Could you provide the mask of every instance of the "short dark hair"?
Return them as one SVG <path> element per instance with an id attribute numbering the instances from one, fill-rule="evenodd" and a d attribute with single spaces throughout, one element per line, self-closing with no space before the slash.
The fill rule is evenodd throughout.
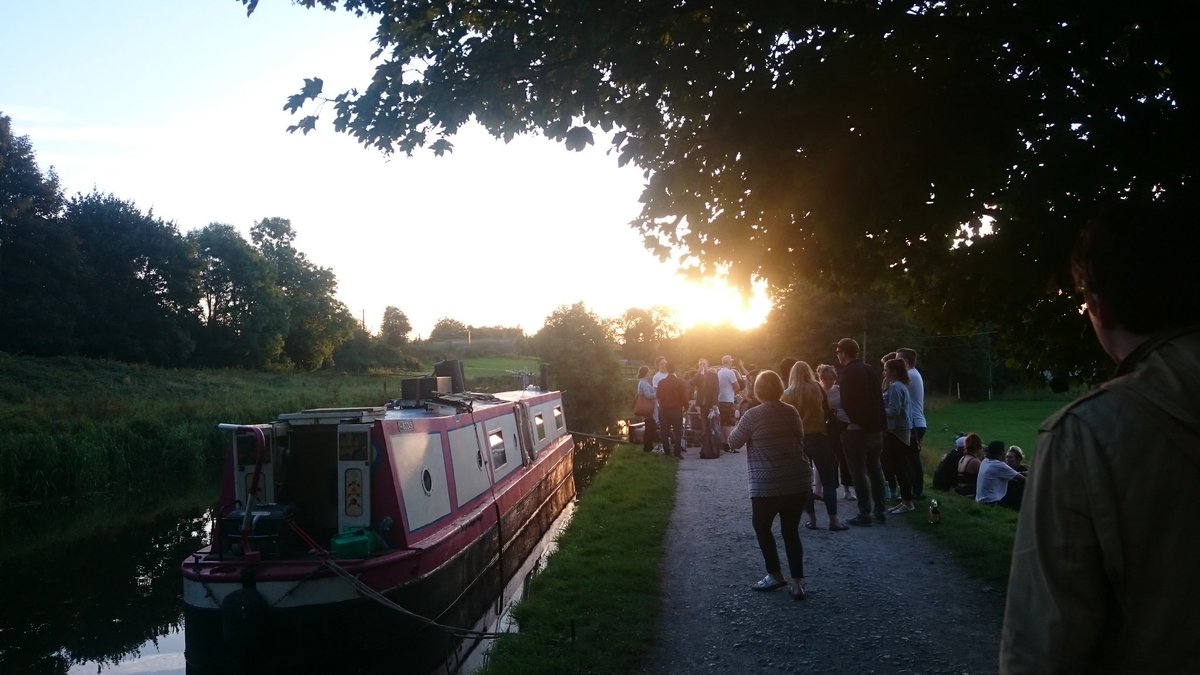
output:
<path id="1" fill-rule="evenodd" d="M 1006 454 L 1006 447 L 1004 441 L 996 440 L 989 443 L 985 451 L 985 456 L 990 459 L 1000 459 Z"/>
<path id="2" fill-rule="evenodd" d="M 1101 297 L 1118 325 L 1129 332 L 1146 335 L 1200 321 L 1200 295 L 1195 291 L 1200 285 L 1200 267 L 1193 262 L 1196 219 L 1179 198 L 1171 204 L 1144 199 L 1131 199 L 1104 205 L 1081 233 L 1071 260 L 1072 275 L 1078 289 Z"/>
<path id="3" fill-rule="evenodd" d="M 905 361 L 906 365 L 911 368 L 916 366 L 917 356 L 916 351 L 910 348 L 898 348 L 896 352 L 897 357 Z"/>
<path id="4" fill-rule="evenodd" d="M 676 367 L 673 362 L 667 361 L 665 365 L 665 369 L 668 374 L 674 374 L 676 371 Z"/>
<path id="5" fill-rule="evenodd" d="M 851 358 L 855 358 L 858 356 L 860 349 L 859 344 L 853 338 L 841 338 L 835 345 L 836 351 L 842 353 Z"/>

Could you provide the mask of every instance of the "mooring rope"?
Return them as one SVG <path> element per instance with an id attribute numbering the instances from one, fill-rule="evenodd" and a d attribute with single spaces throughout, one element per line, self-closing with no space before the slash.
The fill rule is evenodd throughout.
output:
<path id="1" fill-rule="evenodd" d="M 568 430 L 569 433 L 575 436 L 582 436 L 595 439 L 616 442 L 629 442 L 628 440 L 623 438 L 604 435 L 600 435 Z"/>
<path id="2" fill-rule="evenodd" d="M 476 631 L 443 624 L 416 613 L 394 602 L 378 591 L 363 582 L 348 571 L 331 560 L 326 560 L 324 564 L 335 574 L 350 583 L 364 596 L 382 605 L 428 626 L 442 630 L 457 637 L 467 638 L 490 639 L 501 637 L 512 633 L 499 632 Z"/>

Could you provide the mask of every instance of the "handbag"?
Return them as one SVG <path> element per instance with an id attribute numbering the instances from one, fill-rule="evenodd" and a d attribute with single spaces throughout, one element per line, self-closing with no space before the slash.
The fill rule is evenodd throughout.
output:
<path id="1" fill-rule="evenodd" d="M 837 410 L 829 405 L 827 395 L 822 388 L 823 404 L 823 410 L 825 417 L 826 427 L 826 431 L 829 436 L 836 438 L 847 429 L 848 424 L 840 419 L 837 415 Z"/>
<path id="2" fill-rule="evenodd" d="M 640 417 L 649 417 L 653 415 L 655 407 L 655 400 L 639 394 L 636 395 L 633 411 L 633 415 Z"/>

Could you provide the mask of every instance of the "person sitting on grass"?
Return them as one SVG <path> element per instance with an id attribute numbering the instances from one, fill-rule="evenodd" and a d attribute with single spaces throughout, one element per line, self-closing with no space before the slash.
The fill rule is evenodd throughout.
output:
<path id="1" fill-rule="evenodd" d="M 958 494 L 964 496 L 974 497 L 976 492 L 978 473 L 981 465 L 982 447 L 982 440 L 977 434 L 971 433 L 966 437 L 962 456 L 959 460 L 957 470 L 957 484 L 954 491 Z"/>
<path id="2" fill-rule="evenodd" d="M 1025 475 L 1028 473 L 1028 468 L 1023 462 L 1024 457 L 1022 449 L 1015 445 L 1009 447 L 1005 457 L 1005 462 L 1020 474 Z"/>
<path id="3" fill-rule="evenodd" d="M 979 468 L 977 481 L 976 498 L 977 503 L 996 504 L 1019 511 L 1024 489 L 1025 477 L 1008 464 L 1004 459 L 1005 451 L 1004 442 L 994 441 L 988 444 L 985 457 Z"/>
<path id="4" fill-rule="evenodd" d="M 954 488 L 957 482 L 957 465 L 962 456 L 965 445 L 966 434 L 959 433 L 955 441 L 954 448 L 943 456 L 935 470 L 932 480 L 932 488 L 942 490 L 950 490 Z"/>

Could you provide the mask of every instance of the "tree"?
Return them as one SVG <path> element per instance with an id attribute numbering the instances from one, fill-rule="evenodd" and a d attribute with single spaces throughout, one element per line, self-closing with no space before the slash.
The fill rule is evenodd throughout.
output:
<path id="1" fill-rule="evenodd" d="M 837 294 L 826 292 L 812 284 L 799 280 L 786 288 L 778 290 L 773 296 L 774 306 L 767 323 L 774 353 L 780 358 L 790 356 L 806 361 L 814 368 L 821 363 L 835 364 L 833 343 L 843 337 L 851 337 L 860 343 L 864 359 L 874 364 L 885 354 L 905 345 L 921 352 L 923 333 L 904 306 L 880 292 Z"/>
<path id="2" fill-rule="evenodd" d="M 162 366 L 184 366 L 194 351 L 194 335 L 198 327 L 197 263 L 188 244 L 175 225 L 154 217 L 152 212 L 143 214 L 133 203 L 96 192 L 77 196 L 69 201 L 62 221 L 77 241 L 82 262 L 79 292 L 81 301 L 79 344 L 82 355 L 136 363 L 147 362 Z"/>
<path id="3" fill-rule="evenodd" d="M 543 326 L 533 338 L 536 355 L 550 367 L 550 385 L 562 391 L 572 430 L 604 433 L 616 422 L 618 415 L 618 398 L 620 394 L 620 370 L 613 350 L 614 340 L 604 323 L 580 302 L 570 306 L 561 306 L 548 316 Z"/>
<path id="4" fill-rule="evenodd" d="M 380 330 L 380 341 L 385 344 L 397 347 L 402 347 L 408 343 L 408 336 L 412 329 L 411 323 L 405 313 L 392 305 L 385 308 Z"/>
<path id="5" fill-rule="evenodd" d="M 284 334 L 288 327 L 287 308 L 279 288 L 275 282 L 272 266 L 259 251 L 250 246 L 231 225 L 213 223 L 188 234 L 188 240 L 195 246 L 200 266 L 201 315 L 204 326 L 198 346 L 198 354 L 205 365 L 261 368 L 283 365 Z"/>
<path id="6" fill-rule="evenodd" d="M 537 131 L 576 150 L 591 144 L 596 129 L 610 134 L 616 161 L 645 169 L 644 208 L 634 224 L 661 257 L 680 250 L 701 270 L 728 267 L 731 278 L 747 285 L 757 276 L 780 288 L 799 276 L 836 291 L 862 291 L 883 285 L 904 294 L 925 323 L 942 329 L 986 323 L 1001 327 L 1000 342 L 1028 368 L 1080 369 L 1095 353 L 1046 351 L 1072 344 L 1085 326 L 1068 276 L 1067 253 L 1079 226 L 1102 201 L 1124 197 L 1191 200 L 1195 193 L 1200 149 L 1196 68 L 1190 31 L 1200 17 L 1200 4 L 1186 0 L 1152 2 L 930 0 L 820 3 L 714 2 L 432 2 L 417 0 L 298 0 L 304 5 L 380 16 L 376 74 L 364 87 L 326 96 L 320 78 L 310 78 L 285 107 L 301 115 L 292 130 L 310 131 L 321 109 L 332 110 L 334 127 L 383 152 L 451 151 L 450 137 L 473 117 L 500 139 Z M 1036 315 L 1037 331 L 1011 330 Z M 258 0 L 242 0 L 252 13 Z"/>
<path id="7" fill-rule="evenodd" d="M 286 306 L 287 325 L 283 351 L 291 362 L 305 369 L 314 370 L 333 363 L 334 350 L 350 338 L 357 324 L 343 303 L 336 299 L 337 281 L 332 270 L 315 265 L 293 246 L 295 233 L 289 220 L 281 218 L 265 218 L 251 227 L 251 241 L 262 255 L 273 267 L 275 282 Z"/>
<path id="8" fill-rule="evenodd" d="M 429 335 L 429 341 L 467 340 L 468 336 L 468 327 L 459 321 L 445 317 L 442 317 L 436 322 Z"/>
<path id="9" fill-rule="evenodd" d="M 638 308 L 628 308 L 616 323 L 616 328 L 621 338 L 625 358 L 649 363 L 659 354 L 664 343 L 680 334 L 679 328 L 672 311 L 664 306 L 657 306 L 646 309 Z"/>
<path id="10" fill-rule="evenodd" d="M 59 221 L 64 200 L 53 168 L 44 175 L 38 166 L 32 144 L 27 136 L 12 136 L 10 117 L 0 114 L 0 313 L 5 328 L 0 331 L 0 349 L 37 355 L 72 354 L 77 347 L 76 326 L 81 304 L 77 291 L 80 272 L 80 262 L 76 245 L 68 230 Z"/>

